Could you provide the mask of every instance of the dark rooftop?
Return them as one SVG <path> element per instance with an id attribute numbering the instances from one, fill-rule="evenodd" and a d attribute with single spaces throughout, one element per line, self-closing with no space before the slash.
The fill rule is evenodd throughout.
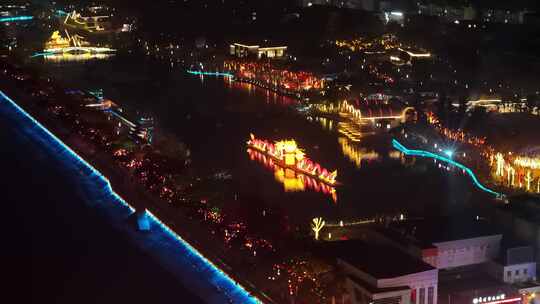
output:
<path id="1" fill-rule="evenodd" d="M 396 277 L 436 269 L 421 260 L 415 258 L 392 247 L 368 243 L 361 241 L 353 240 L 355 241 L 346 241 L 326 242 L 322 244 L 321 250 L 325 255 L 339 259 L 379 279 Z"/>
<path id="2" fill-rule="evenodd" d="M 484 265 L 468 265 L 470 266 L 460 267 L 449 270 L 439 270 L 438 284 L 439 304 L 462 303 L 472 303 L 470 299 L 479 296 L 489 296 L 504 293 L 508 296 L 513 295 L 515 291 L 511 286 L 501 282 L 485 272 Z M 450 297 L 450 303 L 447 302 Z"/>
<path id="3" fill-rule="evenodd" d="M 502 265 L 513 265 L 517 264 L 530 263 L 535 261 L 534 256 L 534 251 L 532 247 L 527 245 L 527 243 L 506 235 L 502 238 L 500 253 L 495 260 L 498 263 Z"/>
<path id="4" fill-rule="evenodd" d="M 380 288 L 372 285 L 354 276 L 348 276 L 348 278 L 368 291 L 372 294 L 388 292 L 404 290 L 407 290 L 411 288 L 407 286 L 390 287 Z"/>
<path id="5" fill-rule="evenodd" d="M 472 217 L 463 217 L 434 217 L 426 219 L 417 219 L 395 222 L 391 224 L 388 229 L 389 230 L 402 235 L 402 237 L 411 241 L 417 242 L 420 247 L 425 248 L 432 247 L 433 243 L 443 242 L 464 239 L 501 234 L 500 232 L 488 222 L 482 219 L 478 220 Z"/>
<path id="6" fill-rule="evenodd" d="M 512 215 L 522 218 L 535 223 L 540 223 L 540 197 L 535 195 L 530 195 L 520 195 L 514 196 L 509 198 L 510 203 L 500 207 L 503 210 L 507 210 L 512 213 Z"/>

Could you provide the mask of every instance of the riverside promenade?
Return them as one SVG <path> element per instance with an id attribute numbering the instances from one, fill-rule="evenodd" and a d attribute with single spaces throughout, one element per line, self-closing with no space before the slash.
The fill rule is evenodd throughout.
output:
<path id="1" fill-rule="evenodd" d="M 107 217 L 115 227 L 124 232 L 140 247 L 159 260 L 162 265 L 180 279 L 181 283 L 208 303 L 262 303 L 259 299 L 252 295 L 240 284 L 213 262 L 208 259 L 200 252 L 153 214 L 161 211 L 149 208 L 140 198 L 134 203 L 126 201 L 114 191 L 108 178 L 90 164 L 26 111 L 18 104 L 4 93 L 0 91 L 0 114 L 5 115 L 27 135 L 48 150 L 76 179 L 80 180 L 80 191 L 85 199 L 85 203 L 104 212 Z M 136 210 L 146 212 L 152 227 L 150 232 L 138 232 L 133 225 L 128 224 L 128 219 Z"/>

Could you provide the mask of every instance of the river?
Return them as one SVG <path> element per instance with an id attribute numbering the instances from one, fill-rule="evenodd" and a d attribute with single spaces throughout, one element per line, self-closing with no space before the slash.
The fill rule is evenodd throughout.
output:
<path id="1" fill-rule="evenodd" d="M 39 59 L 35 62 L 68 87 L 86 89 L 103 89 L 105 96 L 126 107 L 153 113 L 157 119 L 160 128 L 164 128 L 174 133 L 190 147 L 194 166 L 209 173 L 223 170 L 232 173 L 234 188 L 239 196 L 250 199 L 257 204 L 269 205 L 284 211 L 296 224 L 307 223 L 313 217 L 323 217 L 332 221 L 360 219 L 378 215 L 403 213 L 410 216 L 445 215 L 463 211 L 483 203 L 488 196 L 475 188 L 469 178 L 457 170 L 450 172 L 439 167 L 433 160 L 406 158 L 400 155 L 391 147 L 391 138 L 386 132 L 364 137 L 357 143 L 340 139 L 334 123 L 334 128 L 323 128 L 321 123 L 315 120 L 309 121 L 289 107 L 295 101 L 246 84 L 232 83 L 221 78 L 192 76 L 178 67 L 171 67 L 148 58 L 125 54 L 120 54 L 108 60 L 79 63 L 57 63 L 43 62 Z M 320 163 L 326 168 L 338 170 L 338 179 L 342 185 L 337 188 L 337 203 L 327 194 L 307 189 L 303 191 L 285 191 L 284 186 L 276 180 L 273 172 L 257 161 L 251 160 L 246 150 L 245 143 L 250 133 L 272 140 L 294 138 L 311 159 Z M 364 158 L 359 167 L 343 152 L 343 142 L 347 142 L 347 150 L 354 150 Z"/>

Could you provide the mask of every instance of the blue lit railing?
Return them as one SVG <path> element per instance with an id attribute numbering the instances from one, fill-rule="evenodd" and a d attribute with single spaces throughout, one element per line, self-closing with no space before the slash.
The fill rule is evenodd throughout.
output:
<path id="1" fill-rule="evenodd" d="M 226 77 L 234 77 L 234 75 L 230 73 L 220 72 L 209 72 L 201 71 L 187 70 L 187 73 L 194 75 L 201 75 L 210 76 L 214 76 L 221 77 L 219 76 Z"/>
<path id="2" fill-rule="evenodd" d="M 5 100 L 9 102 L 16 110 L 34 123 L 38 127 L 43 131 L 69 155 L 73 157 L 73 159 L 84 167 L 90 170 L 92 174 L 98 177 L 105 182 L 106 186 L 108 192 L 122 204 L 127 207 L 134 213 L 135 209 L 116 193 L 112 189 L 110 181 L 103 175 L 91 165 L 83 159 L 75 152 L 68 146 L 66 145 L 57 137 L 39 122 L 29 114 L 10 98 L 4 93 L 5 92 L 0 91 L 0 96 Z"/>
<path id="3" fill-rule="evenodd" d="M 171 229 L 152 213 L 146 209 L 146 214 L 156 223 L 160 225 L 166 232 L 180 243 L 188 252 L 196 257 L 202 261 L 220 281 L 220 283 L 226 287 L 235 291 L 235 292 L 232 296 L 233 296 L 241 301 L 241 303 L 263 303 L 258 299 L 249 293 L 216 265 L 208 259 L 175 232 Z"/>
<path id="4" fill-rule="evenodd" d="M 15 16 L 13 17 L 4 17 L 0 18 L 0 22 L 12 22 L 23 21 L 32 20 L 33 18 L 33 16 Z"/>
<path id="5" fill-rule="evenodd" d="M 205 257 L 197 250 L 149 211 L 146 211 L 149 217 L 171 236 L 178 241 L 186 249 L 191 253 L 193 257 L 204 264 L 212 273 L 214 279 L 219 280 L 219 284 L 231 291 L 231 295 L 240 300 L 240 303 L 264 303 L 251 294 L 243 287 L 235 281 L 217 266 Z M 129 209 L 132 213 L 136 210 L 122 198 L 112 189 L 110 181 L 96 169 L 65 144 L 57 137 L 10 98 L 4 92 L 0 91 L 0 95 L 4 100 L 9 102 L 17 111 L 28 119 L 33 123 L 60 147 L 66 152 L 80 165 L 90 171 L 91 175 L 98 177 L 105 185 L 106 191 L 114 198 Z"/>
<path id="6" fill-rule="evenodd" d="M 397 140 L 393 139 L 392 144 L 394 148 L 407 155 L 424 157 L 428 158 L 432 158 L 440 161 L 448 163 L 461 169 L 467 173 L 471 178 L 475 185 L 480 189 L 488 193 L 498 196 L 502 196 L 502 194 L 494 191 L 486 187 L 480 183 L 477 177 L 470 168 L 466 167 L 466 166 L 451 159 L 428 151 L 420 150 L 412 150 L 405 147 L 400 143 Z"/>
<path id="7" fill-rule="evenodd" d="M 35 53 L 29 58 L 33 58 L 43 56 L 53 55 L 56 53 L 52 52 L 37 52 L 39 53 Z"/>

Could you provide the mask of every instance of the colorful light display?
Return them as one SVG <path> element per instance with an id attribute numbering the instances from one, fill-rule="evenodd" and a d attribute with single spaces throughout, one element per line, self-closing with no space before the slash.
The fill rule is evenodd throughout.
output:
<path id="1" fill-rule="evenodd" d="M 331 172 L 315 162 L 306 157 L 303 151 L 299 149 L 294 140 L 278 141 L 274 143 L 265 140 L 257 139 L 252 133 L 250 139 L 247 143 L 248 147 L 259 151 L 273 158 L 280 166 L 294 170 L 306 175 L 331 186 L 337 186 L 336 176 L 337 178 L 337 169 Z"/>
<path id="2" fill-rule="evenodd" d="M 439 133 L 452 140 L 472 145 L 478 147 L 484 147 L 486 143 L 486 138 L 482 138 L 473 136 L 467 134 L 462 130 L 452 130 L 448 128 L 443 127 L 439 120 L 435 114 L 431 112 L 427 112 L 427 121 L 436 128 Z"/>
<path id="3" fill-rule="evenodd" d="M 482 156 L 486 159 L 491 168 L 492 182 L 496 183 L 507 188 L 514 190 L 540 193 L 540 158 L 520 155 L 514 152 L 505 152 L 499 151 L 487 144 L 486 139 L 469 135 L 461 130 L 453 130 L 443 127 L 439 120 L 434 113 L 428 111 L 427 116 L 428 122 L 434 126 L 442 135 L 451 140 L 470 145 L 479 150 Z M 533 187 L 535 181 L 537 180 L 539 187 Z"/>
<path id="4" fill-rule="evenodd" d="M 320 90 L 324 88 L 324 80 L 311 73 L 302 71 L 292 71 L 282 68 L 278 68 L 269 63 L 242 61 L 228 61 L 224 62 L 224 69 L 235 75 L 236 79 L 241 80 L 247 80 L 270 89 L 291 93 L 300 93 L 311 90 Z"/>
<path id="5" fill-rule="evenodd" d="M 82 36 L 76 35 L 70 35 L 66 29 L 66 37 L 62 36 L 59 31 L 54 31 L 49 40 L 45 44 L 43 52 L 37 53 L 31 56 L 31 58 L 42 56 L 49 59 L 58 61 L 63 60 L 70 60 L 75 61 L 96 58 L 106 58 L 112 55 L 117 50 L 107 47 L 103 47 L 91 46 Z"/>
<path id="6" fill-rule="evenodd" d="M 268 168 L 273 171 L 275 179 L 283 185 L 286 192 L 293 192 L 304 191 L 307 189 L 322 193 L 330 196 L 334 202 L 337 202 L 337 193 L 335 188 L 317 180 L 316 179 L 298 172 L 294 170 L 280 166 L 274 159 L 266 154 L 264 154 L 258 150 L 248 148 L 247 151 L 251 160 L 256 160 L 263 164 Z"/>
<path id="7" fill-rule="evenodd" d="M 360 123 L 369 122 L 373 122 L 379 120 L 396 120 L 405 121 L 407 113 L 415 109 L 411 107 L 399 108 L 394 108 L 393 105 L 384 103 L 376 102 L 371 103 L 366 101 L 364 104 L 361 104 L 360 108 L 350 103 L 346 99 L 336 105 L 332 104 L 328 105 L 324 104 L 315 105 L 315 108 L 322 113 L 333 114 L 339 114 L 343 116 L 347 116 L 354 122 Z"/>

